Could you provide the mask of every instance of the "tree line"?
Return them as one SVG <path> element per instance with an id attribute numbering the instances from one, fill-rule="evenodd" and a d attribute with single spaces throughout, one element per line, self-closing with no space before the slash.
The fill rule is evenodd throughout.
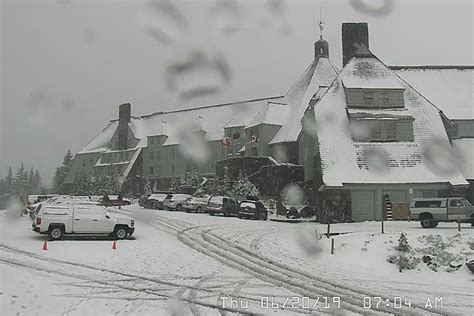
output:
<path id="1" fill-rule="evenodd" d="M 30 168 L 29 170 L 25 167 L 23 161 L 19 167 L 14 174 L 11 166 L 10 166 L 7 174 L 4 178 L 0 179 L 0 194 L 22 195 L 23 196 L 29 194 L 45 194 L 47 189 L 43 186 L 41 177 L 39 171 L 36 169 Z"/>

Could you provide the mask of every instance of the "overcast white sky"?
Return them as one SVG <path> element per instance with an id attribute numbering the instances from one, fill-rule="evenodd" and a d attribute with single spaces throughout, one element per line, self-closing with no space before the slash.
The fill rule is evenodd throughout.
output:
<path id="1" fill-rule="evenodd" d="M 118 105 L 125 102 L 132 103 L 132 115 L 141 115 L 159 111 L 284 94 L 313 59 L 313 42 L 319 38 L 318 20 L 320 4 L 318 0 L 301 0 L 239 1 L 234 11 L 211 0 L 174 1 L 181 15 L 165 14 L 151 6 L 149 1 L 81 1 L 77 0 L 35 1 L 1 0 L 1 51 L 0 176 L 4 176 L 10 164 L 15 170 L 22 160 L 26 166 L 39 169 L 46 183 L 50 183 L 55 169 L 61 162 L 65 152 L 70 149 L 75 153 L 87 144 L 110 120 L 118 116 Z M 324 36 L 330 45 L 330 60 L 341 68 L 341 26 L 343 22 L 365 21 L 369 23 L 370 49 L 388 65 L 450 64 L 473 64 L 473 8 L 470 0 L 380 1 L 393 4 L 392 10 L 383 10 L 381 14 L 369 14 L 353 6 L 358 3 L 374 5 L 375 0 L 325 0 L 323 4 Z M 222 84 L 221 92 L 206 97 L 182 101 L 167 86 L 166 66 L 187 56 L 192 51 L 202 51 L 208 54 L 222 54 L 229 66 L 231 71 L 230 82 Z M 145 26 L 155 25 L 155 29 L 162 29 L 173 32 L 172 41 L 163 43 L 145 31 Z M 219 28 L 223 23 L 237 30 L 229 34 Z"/>

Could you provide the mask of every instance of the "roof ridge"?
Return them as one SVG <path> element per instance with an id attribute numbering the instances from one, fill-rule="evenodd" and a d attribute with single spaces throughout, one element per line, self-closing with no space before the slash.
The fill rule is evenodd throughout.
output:
<path id="1" fill-rule="evenodd" d="M 439 69 L 474 69 L 474 65 L 391 65 L 393 66 L 388 66 L 391 70 L 412 69 L 430 69 L 434 70 Z"/>
<path id="2" fill-rule="evenodd" d="M 190 111 L 195 110 L 211 108 L 215 107 L 226 106 L 235 104 L 251 102 L 267 100 L 280 98 L 284 97 L 284 95 L 280 95 L 278 96 L 274 96 L 258 98 L 246 100 L 242 100 L 233 102 L 217 104 L 202 106 L 192 108 L 178 109 L 180 110 L 164 111 L 156 112 L 151 114 L 143 115 L 136 117 L 137 118 L 147 118 L 151 116 L 175 113 Z"/>

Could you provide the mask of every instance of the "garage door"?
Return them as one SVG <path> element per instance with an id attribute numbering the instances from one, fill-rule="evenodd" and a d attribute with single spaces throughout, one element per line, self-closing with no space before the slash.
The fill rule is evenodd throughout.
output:
<path id="1" fill-rule="evenodd" d="M 375 220 L 375 191 L 371 191 L 367 190 L 368 191 L 351 191 L 352 218 L 355 221 Z"/>

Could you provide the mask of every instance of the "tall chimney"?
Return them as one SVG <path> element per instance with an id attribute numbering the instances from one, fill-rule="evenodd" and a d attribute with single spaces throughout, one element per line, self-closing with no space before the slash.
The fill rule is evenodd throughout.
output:
<path id="1" fill-rule="evenodd" d="M 362 23 L 342 23 L 342 38 L 343 60 L 343 68 L 347 63 L 353 56 L 363 43 L 369 50 L 368 24 L 364 22 Z"/>
<path id="2" fill-rule="evenodd" d="M 130 121 L 131 110 L 131 106 L 130 103 L 124 103 L 119 106 L 119 115 L 118 138 L 118 148 L 119 150 L 123 150 L 127 149 L 128 145 L 128 124 Z"/>
<path id="3" fill-rule="evenodd" d="M 320 57 L 324 57 L 329 58 L 329 47 L 328 42 L 323 39 L 321 35 L 321 38 L 317 41 L 314 43 L 314 47 L 315 59 L 316 60 Z"/>

